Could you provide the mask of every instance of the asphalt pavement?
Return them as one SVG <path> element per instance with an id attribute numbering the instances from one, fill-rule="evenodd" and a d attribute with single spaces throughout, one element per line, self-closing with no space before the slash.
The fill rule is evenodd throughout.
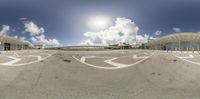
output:
<path id="1" fill-rule="evenodd" d="M 127 50 L 93 51 L 71 51 L 49 50 L 25 50 L 27 51 L 8 52 L 0 55 L 0 99 L 200 99 L 200 55 L 197 53 L 173 53 L 161 51 L 141 50 Z"/>

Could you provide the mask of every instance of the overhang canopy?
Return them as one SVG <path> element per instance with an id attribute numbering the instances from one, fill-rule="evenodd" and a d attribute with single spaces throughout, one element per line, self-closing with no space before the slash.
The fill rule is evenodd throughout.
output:
<path id="1" fill-rule="evenodd" d="M 149 41 L 148 45 L 151 45 L 149 46 L 154 45 L 163 44 L 175 42 L 190 41 L 196 42 L 200 42 L 200 33 L 192 33 L 189 32 L 185 33 L 176 33 L 161 37 L 157 39 Z"/>
<path id="2" fill-rule="evenodd" d="M 28 43 L 24 42 L 13 37 L 12 37 L 5 35 L 0 35 L 0 42 L 3 43 L 8 43 L 20 45 L 28 45 Z"/>

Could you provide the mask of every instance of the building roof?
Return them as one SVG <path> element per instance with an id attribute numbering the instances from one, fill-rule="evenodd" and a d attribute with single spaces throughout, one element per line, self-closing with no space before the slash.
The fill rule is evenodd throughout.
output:
<path id="1" fill-rule="evenodd" d="M 117 47 L 122 46 L 120 47 L 127 46 L 132 46 L 126 43 L 119 43 L 117 44 L 113 44 L 108 46 L 119 46 Z"/>
<path id="2" fill-rule="evenodd" d="M 0 42 L 8 43 L 15 44 L 24 45 L 28 45 L 28 43 L 22 41 L 13 37 L 12 37 L 5 35 L 0 35 Z"/>
<path id="3" fill-rule="evenodd" d="M 160 38 L 153 40 L 149 41 L 148 45 L 155 45 L 169 43 L 173 42 L 186 41 L 196 41 L 200 42 L 200 33 L 193 33 L 189 32 L 186 32 L 182 33 L 176 33 L 160 37 Z"/>
<path id="4" fill-rule="evenodd" d="M 85 45 L 81 46 L 83 45 L 78 46 L 80 45 L 76 46 L 64 46 L 67 47 L 108 47 L 106 46 L 97 46 L 93 45 L 89 46 L 90 45 L 83 46 Z"/>

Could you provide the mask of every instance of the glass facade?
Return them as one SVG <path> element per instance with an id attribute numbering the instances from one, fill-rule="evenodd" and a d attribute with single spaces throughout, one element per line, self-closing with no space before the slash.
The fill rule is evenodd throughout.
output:
<path id="1" fill-rule="evenodd" d="M 199 51 L 200 49 L 200 42 L 188 41 L 182 41 L 180 42 L 174 42 L 162 44 L 159 44 L 151 47 L 152 49 L 159 50 L 165 50 L 180 51 Z"/>

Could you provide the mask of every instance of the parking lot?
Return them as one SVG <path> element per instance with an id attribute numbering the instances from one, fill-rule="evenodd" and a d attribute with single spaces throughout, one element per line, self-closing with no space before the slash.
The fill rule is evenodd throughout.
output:
<path id="1" fill-rule="evenodd" d="M 23 50 L 21 51 L 5 52 L 0 55 L 0 99 L 199 99 L 200 97 L 199 93 L 200 89 L 200 54 L 196 53 L 175 53 L 163 51 L 141 50 L 117 50 L 95 51 L 71 51 L 49 50 Z"/>

